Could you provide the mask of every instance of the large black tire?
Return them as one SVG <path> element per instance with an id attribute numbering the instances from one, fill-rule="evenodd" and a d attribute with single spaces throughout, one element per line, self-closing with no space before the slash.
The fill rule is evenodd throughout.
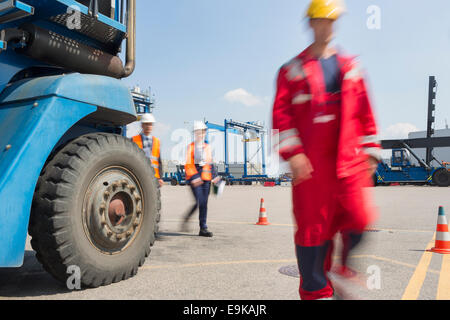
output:
<path id="1" fill-rule="evenodd" d="M 450 174 L 447 169 L 443 168 L 442 168 L 435 171 L 432 179 L 434 184 L 440 187 L 448 187 L 450 184 Z"/>
<path id="2" fill-rule="evenodd" d="M 379 185 L 378 180 L 378 175 L 375 173 L 373 176 L 373 183 L 374 187 L 377 187 Z"/>
<path id="3" fill-rule="evenodd" d="M 178 180 L 174 178 L 172 179 L 171 180 L 171 186 L 177 186 L 178 184 Z"/>
<path id="4" fill-rule="evenodd" d="M 57 153 L 53 157 L 47 164 L 40 176 L 34 197 L 29 228 L 31 243 L 37 258 L 47 271 L 58 280 L 65 283 L 70 275 L 66 272 L 70 266 L 77 266 L 81 272 L 80 282 L 83 287 L 97 287 L 125 280 L 137 274 L 138 269 L 149 255 L 157 233 L 161 206 L 159 189 L 154 178 L 154 171 L 145 155 L 133 142 L 118 135 L 99 133 L 85 135 L 69 143 Z M 114 214 L 114 210 L 110 211 L 112 204 L 119 202 L 125 207 L 126 213 L 123 217 Z"/>

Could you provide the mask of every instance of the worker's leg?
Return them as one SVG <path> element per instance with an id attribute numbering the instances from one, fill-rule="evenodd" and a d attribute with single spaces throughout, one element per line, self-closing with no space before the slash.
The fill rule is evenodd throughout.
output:
<path id="1" fill-rule="evenodd" d="M 333 262 L 334 245 L 334 241 L 333 240 L 329 240 L 328 242 L 329 244 L 328 248 L 327 253 L 324 264 L 324 268 L 325 272 L 329 272 L 331 270 Z"/>
<path id="2" fill-rule="evenodd" d="M 194 187 L 191 185 L 190 185 L 192 193 L 193 193 L 195 199 L 195 203 L 188 212 L 185 216 L 184 219 L 185 222 L 189 220 L 198 208 L 201 196 L 201 191 L 200 187 Z"/>
<path id="3" fill-rule="evenodd" d="M 342 239 L 343 243 L 342 254 L 341 262 L 343 267 L 347 267 L 347 261 L 350 251 L 357 247 L 358 244 L 362 242 L 363 235 L 362 233 L 354 232 L 346 232 L 342 233 Z"/>
<path id="4" fill-rule="evenodd" d="M 299 270 L 301 277 L 299 292 L 302 300 L 313 300 L 332 297 L 334 293 L 331 283 L 327 277 L 326 273 L 327 269 L 331 267 L 332 242 L 327 237 L 328 224 L 330 211 L 330 199 L 332 199 L 332 191 L 330 187 L 324 186 L 322 180 L 316 177 L 295 187 L 293 191 L 294 213 L 297 225 L 297 230 L 295 236 L 296 251 Z"/>
<path id="5" fill-rule="evenodd" d="M 330 282 L 327 277 L 325 268 L 328 251 L 330 252 L 331 241 L 328 241 L 321 246 L 309 247 L 296 246 L 297 259 L 300 273 L 301 274 L 300 293 L 302 300 L 316 300 L 316 299 L 332 297 L 334 292 Z"/>
<path id="6" fill-rule="evenodd" d="M 197 201 L 192 207 L 185 217 L 185 220 L 189 220 L 195 212 L 198 207 Z"/>
<path id="7" fill-rule="evenodd" d="M 372 197 L 368 188 L 374 183 L 364 171 L 363 173 L 342 180 L 340 183 L 339 205 L 341 214 L 339 215 L 338 222 L 339 230 L 342 234 L 343 245 L 342 260 L 342 265 L 346 267 L 349 254 L 362 240 L 364 232 L 368 225 L 374 222 L 376 218 L 376 211 L 372 201 Z"/>
<path id="8" fill-rule="evenodd" d="M 211 184 L 212 183 L 208 181 L 204 181 L 203 185 L 198 188 L 200 188 L 199 195 L 200 193 L 199 200 L 199 220 L 200 228 L 203 229 L 207 229 L 207 217 L 208 201 L 210 190 Z"/>

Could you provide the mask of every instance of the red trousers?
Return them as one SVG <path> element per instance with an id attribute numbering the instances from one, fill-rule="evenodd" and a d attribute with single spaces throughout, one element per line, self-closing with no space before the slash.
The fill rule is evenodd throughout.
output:
<path id="1" fill-rule="evenodd" d="M 302 300 L 312 300 L 323 298 L 332 297 L 334 293 L 332 285 L 326 275 L 332 266 L 333 244 L 333 239 L 337 233 L 361 235 L 369 224 L 375 220 L 375 214 L 367 188 L 372 182 L 367 173 L 341 180 L 335 178 L 322 176 L 322 171 L 317 171 L 312 179 L 294 188 L 294 214 L 297 226 L 295 238 L 299 268 L 301 274 L 300 293 Z M 341 253 L 347 256 L 349 252 Z"/>
<path id="2" fill-rule="evenodd" d="M 365 189 L 373 184 L 372 180 L 368 173 L 364 172 L 359 175 L 340 180 L 336 179 L 336 175 L 325 175 L 322 169 L 314 173 L 312 179 L 301 184 L 293 188 L 293 192 L 294 214 L 297 225 L 295 240 L 296 245 L 307 247 L 320 246 L 325 242 L 333 239 L 337 232 L 363 232 L 368 225 L 374 221 L 375 217 L 375 212 L 371 201 L 370 190 Z"/>
<path id="3" fill-rule="evenodd" d="M 304 141 L 306 153 L 313 167 L 312 179 L 308 180 L 293 188 L 293 199 L 294 215 L 297 227 L 295 235 L 295 242 L 297 249 L 297 256 L 301 277 L 300 294 L 303 299 L 313 299 L 324 298 L 333 296 L 333 290 L 332 285 L 325 275 L 331 269 L 333 245 L 332 240 L 338 232 L 345 234 L 362 234 L 368 225 L 375 220 L 375 211 L 371 201 L 371 197 L 367 188 L 373 185 L 373 181 L 368 172 L 364 170 L 357 174 L 343 179 L 338 179 L 336 170 L 338 141 L 340 126 L 341 108 L 335 96 L 327 96 L 327 101 L 332 103 L 323 106 L 322 113 L 335 120 L 316 124 L 312 126 L 309 134 Z"/>

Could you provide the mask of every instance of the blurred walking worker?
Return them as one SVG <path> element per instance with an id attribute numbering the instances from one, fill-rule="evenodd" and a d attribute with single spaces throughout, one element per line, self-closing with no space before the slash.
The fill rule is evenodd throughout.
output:
<path id="1" fill-rule="evenodd" d="M 309 25 L 314 35 L 314 41 L 306 50 L 280 68 L 278 77 L 276 94 L 273 111 L 273 125 L 278 135 L 278 147 L 281 157 L 289 162 L 293 175 L 293 206 L 297 227 L 295 235 L 296 252 L 301 278 L 299 292 L 302 300 L 332 299 L 335 293 L 329 277 L 332 264 L 333 240 L 336 234 L 341 233 L 343 241 L 342 259 L 338 274 L 343 275 L 350 275 L 352 270 L 347 267 L 347 259 L 349 252 L 361 241 L 363 233 L 367 226 L 374 221 L 376 215 L 366 188 L 372 185 L 372 177 L 380 160 L 381 152 L 380 144 L 377 138 L 377 127 L 363 77 L 359 66 L 354 57 L 347 56 L 330 46 L 335 22 L 345 10 L 343 2 L 336 0 L 312 0 L 307 13 Z"/>
<path id="2" fill-rule="evenodd" d="M 189 183 L 196 201 L 195 205 L 190 210 L 184 218 L 184 229 L 188 221 L 198 208 L 199 210 L 199 219 L 200 229 L 199 236 L 208 237 L 213 237 L 213 233 L 208 230 L 207 221 L 208 200 L 211 187 L 211 182 L 216 183 L 221 179 L 216 175 L 212 161 L 212 155 L 210 147 L 206 142 L 205 143 L 207 127 L 203 121 L 196 121 L 194 124 L 194 141 L 188 147 L 187 152 L 185 169 L 186 175 L 186 179 Z"/>
<path id="3" fill-rule="evenodd" d="M 155 177 L 158 181 L 159 187 L 163 186 L 165 182 L 161 179 L 162 173 L 162 165 L 161 158 L 160 154 L 161 146 L 160 140 L 152 135 L 153 127 L 156 122 L 155 117 L 151 114 L 147 113 L 142 115 L 141 121 L 142 129 L 142 133 L 132 138 L 133 142 L 137 144 L 139 148 L 143 150 L 148 158 L 150 159 L 151 165 L 155 172 Z"/>

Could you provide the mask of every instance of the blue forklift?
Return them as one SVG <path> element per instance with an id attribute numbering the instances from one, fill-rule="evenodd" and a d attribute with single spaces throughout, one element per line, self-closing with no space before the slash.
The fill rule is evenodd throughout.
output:
<path id="1" fill-rule="evenodd" d="M 374 177 L 374 182 L 376 186 L 383 185 L 389 185 L 393 183 L 421 185 L 432 185 L 442 187 L 446 187 L 450 186 L 450 173 L 447 167 L 447 164 L 438 162 L 438 166 L 433 166 L 418 157 L 407 143 L 402 141 L 398 143 L 404 147 L 392 149 L 392 156 L 389 162 L 383 161 L 379 166 Z M 413 163 L 412 158 L 413 157 L 418 161 L 418 165 Z M 409 141 L 410 144 L 414 145 L 414 142 Z"/>
<path id="2" fill-rule="evenodd" d="M 450 137 L 434 137 L 435 131 L 435 119 L 437 84 L 436 78 L 430 75 L 429 80 L 428 111 L 427 132 L 425 138 L 414 139 L 386 140 L 381 142 L 383 149 L 392 149 L 392 156 L 389 163 L 384 161 L 380 164 L 374 176 L 374 181 L 375 185 L 389 185 L 392 183 L 422 185 L 432 185 L 442 187 L 446 187 L 450 186 L 450 173 L 448 169 L 448 163 L 439 161 L 433 154 L 434 148 L 446 147 L 450 147 Z M 425 159 L 421 159 L 412 149 L 426 149 L 426 155 Z M 412 157 L 417 160 L 417 164 L 413 164 Z"/>
<path id="3" fill-rule="evenodd" d="M 170 182 L 171 186 L 179 186 L 177 185 L 183 186 L 187 185 L 185 170 L 185 166 L 183 165 L 177 165 L 176 167 L 177 171 L 172 173 L 166 173 L 164 178 L 162 179 L 166 182 Z"/>
<path id="4" fill-rule="evenodd" d="M 153 170 L 144 153 L 133 143 L 122 136 L 122 127 L 136 120 L 136 111 L 130 91 L 120 79 L 130 76 L 135 69 L 136 5 L 135 0 L 0 0 L 0 267 L 14 268 L 22 266 L 28 232 L 38 260 L 51 275 L 61 282 L 67 282 L 69 267 L 79 267 L 82 287 L 98 287 L 127 279 L 135 275 L 150 253 L 158 228 L 160 204 L 160 197 Z M 119 54 L 125 43 L 124 63 Z"/>

